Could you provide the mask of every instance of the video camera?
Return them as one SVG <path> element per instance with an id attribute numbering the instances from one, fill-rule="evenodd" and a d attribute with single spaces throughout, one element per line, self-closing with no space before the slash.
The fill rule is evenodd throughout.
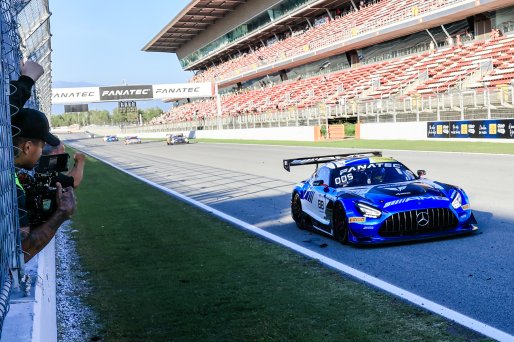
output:
<path id="1" fill-rule="evenodd" d="M 68 166 L 69 154 L 66 153 L 62 154 L 41 156 L 35 169 L 34 177 L 27 177 L 27 179 L 23 184 L 25 191 L 28 216 L 30 226 L 36 226 L 46 221 L 56 211 L 56 189 L 55 185 L 57 175 L 61 172 L 68 171 Z"/>

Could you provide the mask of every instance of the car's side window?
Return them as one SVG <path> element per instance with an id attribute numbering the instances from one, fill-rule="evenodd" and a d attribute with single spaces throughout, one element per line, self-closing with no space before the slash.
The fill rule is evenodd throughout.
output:
<path id="1" fill-rule="evenodd" d="M 324 167 L 323 167 L 319 169 L 315 178 L 315 180 L 322 180 L 323 182 L 323 184 L 328 185 L 330 184 L 330 171 L 328 168 Z"/>

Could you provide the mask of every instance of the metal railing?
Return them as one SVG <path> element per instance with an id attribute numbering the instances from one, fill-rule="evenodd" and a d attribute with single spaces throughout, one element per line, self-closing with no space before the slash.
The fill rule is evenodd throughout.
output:
<path id="1" fill-rule="evenodd" d="M 509 84 L 501 87 L 466 89 L 421 95 L 404 96 L 385 94 L 380 98 L 355 98 L 347 100 L 341 98 L 340 104 L 330 105 L 320 103 L 308 108 L 299 108 L 292 103 L 288 105 L 287 110 L 269 110 L 262 112 L 247 112 L 236 115 L 223 115 L 219 118 L 214 114 L 200 120 L 178 120 L 163 124 L 155 125 L 127 125 L 122 128 L 122 133 L 165 132 L 192 131 L 199 130 L 264 128 L 277 127 L 308 126 L 322 125 L 328 123 L 349 121 L 362 123 L 379 122 L 399 122 L 449 120 L 462 120 L 514 118 L 514 84 Z"/>

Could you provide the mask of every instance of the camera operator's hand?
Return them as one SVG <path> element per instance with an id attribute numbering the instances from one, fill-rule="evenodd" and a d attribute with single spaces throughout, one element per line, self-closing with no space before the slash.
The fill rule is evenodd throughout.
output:
<path id="1" fill-rule="evenodd" d="M 57 191 L 56 196 L 57 210 L 55 211 L 59 214 L 63 215 L 64 218 L 68 219 L 72 216 L 74 212 L 76 207 L 76 203 L 73 188 L 72 186 L 63 189 L 61 185 L 58 181 L 56 184 Z"/>
<path id="2" fill-rule="evenodd" d="M 39 64 L 37 62 L 30 60 L 26 60 L 28 61 L 22 62 L 20 64 L 21 74 L 29 77 L 35 82 L 43 75 L 44 71 L 43 67 Z"/>
<path id="3" fill-rule="evenodd" d="M 79 152 L 77 152 L 74 156 L 74 165 L 72 169 L 68 172 L 68 176 L 74 177 L 73 178 L 73 184 L 74 188 L 78 188 L 78 187 L 82 181 L 84 174 L 84 170 L 86 157 L 83 153 Z"/>
<path id="4" fill-rule="evenodd" d="M 77 152 L 76 154 L 75 152 L 74 159 L 75 163 L 82 162 L 86 161 L 85 160 L 85 155 L 83 153 L 79 152 Z"/>

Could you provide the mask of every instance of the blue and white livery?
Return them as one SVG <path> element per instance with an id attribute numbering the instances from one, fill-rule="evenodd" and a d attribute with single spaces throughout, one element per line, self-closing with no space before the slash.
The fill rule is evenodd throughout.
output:
<path id="1" fill-rule="evenodd" d="M 404 165 L 393 158 L 383 157 L 381 152 L 367 152 L 356 154 L 347 154 L 289 159 L 284 160 L 284 167 L 288 172 L 292 166 L 316 164 L 316 170 L 310 178 L 297 184 L 292 192 L 291 205 L 292 217 L 300 229 L 312 228 L 327 233 L 343 243 L 364 244 L 389 243 L 470 233 L 478 229 L 477 223 L 471 210 L 468 197 L 461 188 L 423 178 L 425 172 L 420 169 L 416 175 Z"/>

